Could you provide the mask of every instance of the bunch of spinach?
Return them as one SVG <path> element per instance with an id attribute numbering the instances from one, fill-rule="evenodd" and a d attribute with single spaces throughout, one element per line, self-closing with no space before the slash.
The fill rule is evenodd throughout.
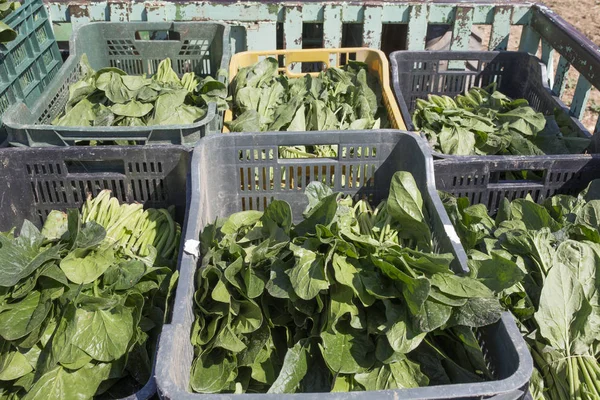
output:
<path id="1" fill-rule="evenodd" d="M 388 126 L 387 113 L 382 104 L 382 90 L 378 79 L 369 73 L 366 64 L 352 61 L 340 68 L 330 67 L 316 76 L 306 75 L 301 78 L 291 78 L 278 74 L 278 63 L 276 59 L 269 57 L 249 67 L 241 68 L 231 83 L 232 107 L 234 119 L 226 125 L 232 132 L 290 131 L 355 130 L 384 128 Z"/>
<path id="2" fill-rule="evenodd" d="M 40 231 L 29 221 L 25 221 L 17 238 L 13 231 L 0 234 L 0 399 L 59 399 L 120 398 L 132 394 L 150 379 L 156 339 L 164 322 L 166 303 L 178 276 L 171 271 L 177 257 L 178 227 L 167 210 L 142 210 L 140 205 L 122 205 L 106 191 L 95 199 L 89 199 L 80 214 L 77 210 L 69 210 L 67 214 L 52 210 Z"/>
<path id="3" fill-rule="evenodd" d="M 219 111 L 227 109 L 227 88 L 225 84 L 210 77 L 198 79 L 193 72 L 187 72 L 180 79 L 171 66 L 171 60 L 167 58 L 160 62 L 155 75 L 151 78 L 127 75 L 124 71 L 114 67 L 107 67 L 95 72 L 89 64 L 85 53 L 80 60 L 81 79 L 69 87 L 69 96 L 64 112 L 55 118 L 52 125 L 85 127 L 98 126 L 143 126 L 192 124 L 206 116 L 209 103 L 216 103 Z"/>
<path id="4" fill-rule="evenodd" d="M 509 202 L 505 198 L 493 220 L 482 204 L 470 206 L 467 199 L 444 196 L 444 202 L 463 244 L 469 252 L 472 277 L 481 279 L 497 292 L 503 303 L 515 316 L 532 354 L 536 368 L 530 385 L 534 399 L 566 400 L 571 399 L 600 399 L 600 296 L 600 181 L 594 181 L 579 196 L 557 195 L 547 199 L 543 205 L 536 204 L 530 197 Z M 491 268 L 501 270 L 506 280 L 514 282 L 510 288 L 495 287 L 495 281 L 488 276 Z"/>
<path id="5" fill-rule="evenodd" d="M 0 0 L 0 19 L 4 19 L 14 11 L 21 7 L 21 3 L 17 1 L 5 0 Z M 17 32 L 12 29 L 4 22 L 0 21 L 0 43 L 7 43 L 15 40 L 17 36 Z"/>
<path id="6" fill-rule="evenodd" d="M 352 198 L 333 193 L 329 187 L 317 182 L 310 183 L 306 190 L 309 203 L 299 224 L 294 224 L 290 204 L 274 199 L 264 211 L 241 211 L 205 227 L 200 237 L 202 260 L 196 277 L 195 318 L 191 334 L 196 356 L 191 371 L 191 389 L 197 392 L 274 393 L 348 391 L 405 388 L 434 384 L 480 381 L 491 378 L 473 329 L 496 322 L 503 309 L 491 290 L 476 279 L 455 275 L 449 268 L 454 255 L 434 253 L 437 246 L 429 223 L 431 210 L 427 210 L 413 176 L 406 172 L 397 172 L 393 177 L 388 199 L 374 210 L 364 200 L 353 204 Z"/>
<path id="7" fill-rule="evenodd" d="M 417 99 L 413 118 L 414 126 L 425 134 L 430 144 L 435 150 L 444 154 L 457 155 L 533 155 L 582 153 L 590 143 L 590 139 L 578 137 L 576 132 L 571 127 L 569 118 L 557 111 L 555 116 L 545 116 L 531 108 L 525 99 L 513 100 L 495 89 L 496 82 L 485 88 L 473 87 L 465 95 L 459 95 L 454 99 L 447 96 L 428 95 L 428 100 Z"/>

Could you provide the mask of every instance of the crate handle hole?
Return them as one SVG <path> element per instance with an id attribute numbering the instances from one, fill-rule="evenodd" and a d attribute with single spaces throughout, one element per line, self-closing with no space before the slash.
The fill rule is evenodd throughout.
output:
<path id="1" fill-rule="evenodd" d="M 504 170 L 494 171 L 490 174 L 489 183 L 498 184 L 507 184 L 528 182 L 537 183 L 543 183 L 548 171 L 544 169 L 537 170 Z"/>
<path id="2" fill-rule="evenodd" d="M 288 76 L 294 76 L 296 71 L 301 71 L 301 75 L 308 74 L 316 75 L 321 72 L 326 70 L 328 68 L 328 64 L 324 62 L 318 61 L 313 62 L 308 61 L 304 62 L 294 62 L 289 64 L 286 68 Z"/>
<path id="3" fill-rule="evenodd" d="M 279 146 L 278 149 L 279 159 L 338 159 L 338 145 L 316 145 L 306 145 L 308 146 L 301 145 Z"/>
<path id="4" fill-rule="evenodd" d="M 73 175 L 95 173 L 109 173 L 125 175 L 125 166 L 123 160 L 105 160 L 101 161 L 91 160 L 65 160 L 65 165 L 69 175 Z"/>
<path id="5" fill-rule="evenodd" d="M 181 41 L 181 37 L 179 32 L 174 31 L 170 30 L 141 30 L 135 32 L 135 40 L 158 41 L 177 41 L 177 42 Z"/>

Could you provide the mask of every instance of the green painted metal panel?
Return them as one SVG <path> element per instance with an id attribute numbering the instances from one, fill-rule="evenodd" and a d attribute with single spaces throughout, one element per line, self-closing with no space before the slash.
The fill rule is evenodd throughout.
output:
<path id="1" fill-rule="evenodd" d="M 579 119 L 583 117 L 587 104 L 592 86 L 590 82 L 582 75 L 580 75 L 578 80 L 573 98 L 570 109 L 572 115 Z"/>
<path id="2" fill-rule="evenodd" d="M 428 24 L 427 13 L 427 6 L 422 4 L 421 4 L 411 6 L 410 15 L 410 19 L 408 24 L 407 43 L 408 50 L 421 50 L 425 49 L 425 42 Z"/>
<path id="3" fill-rule="evenodd" d="M 549 44 L 545 39 L 542 39 L 542 45 L 541 60 L 546 66 L 547 73 L 548 77 L 548 84 L 552 89 L 554 82 L 554 59 L 555 51 Z"/>
<path id="4" fill-rule="evenodd" d="M 439 5 L 429 5 L 429 8 L 427 18 L 428 22 L 432 24 L 452 24 L 455 19 L 456 6 L 451 4 L 443 4 Z"/>
<path id="5" fill-rule="evenodd" d="M 323 6 L 320 4 L 315 4 L 307 3 L 303 5 L 303 22 L 323 22 L 324 17 Z"/>
<path id="6" fill-rule="evenodd" d="M 564 92 L 567 80 L 568 72 L 570 68 L 570 65 L 566 58 L 561 55 L 559 59 L 555 76 L 553 84 L 552 89 L 555 94 L 560 97 Z"/>
<path id="7" fill-rule="evenodd" d="M 284 45 L 286 49 L 298 49 L 302 48 L 302 32 L 303 24 L 302 15 L 303 11 L 301 6 L 295 6 L 293 7 L 286 7 L 285 11 L 284 34 Z"/>
<path id="8" fill-rule="evenodd" d="M 536 55 L 541 41 L 542 59 L 548 66 L 549 83 L 557 95 L 563 94 L 568 69 L 573 66 L 585 77 L 577 83 L 577 91 L 572 110 L 576 116 L 582 115 L 591 85 L 600 86 L 600 50 L 545 6 L 533 3 L 504 0 L 478 0 L 471 2 L 459 0 L 455 2 L 414 0 L 410 2 L 370 0 L 362 2 L 347 2 L 339 0 L 307 3 L 287 1 L 275 2 L 254 2 L 223 0 L 216 1 L 126 0 L 47 0 L 47 7 L 55 28 L 57 41 L 69 40 L 74 26 L 91 21 L 160 21 L 183 20 L 215 20 L 229 23 L 232 27 L 232 42 L 236 51 L 274 49 L 277 44 L 277 22 L 283 23 L 283 46 L 290 49 L 302 47 L 303 23 L 323 23 L 323 46 L 338 47 L 342 44 L 344 23 L 362 24 L 362 45 L 379 49 L 383 41 L 383 24 L 407 24 L 407 47 L 412 50 L 424 49 L 429 24 L 452 24 L 453 39 L 451 45 L 452 50 L 467 49 L 473 24 L 491 25 L 490 49 L 506 49 L 512 25 L 523 25 L 519 49 Z M 553 59 L 560 54 L 557 70 L 553 72 Z"/>
<path id="9" fill-rule="evenodd" d="M 523 27 L 523 28 L 520 40 L 519 49 L 521 51 L 527 52 L 531 54 L 536 54 L 537 52 L 540 41 L 540 35 L 536 32 L 528 25 Z"/>
<path id="10" fill-rule="evenodd" d="M 493 23 L 494 17 L 494 5 L 473 5 L 473 24 L 489 24 Z"/>
<path id="11" fill-rule="evenodd" d="M 469 42 L 472 30 L 473 18 L 473 7 L 457 7 L 452 36 L 451 50 L 468 50 L 469 46 Z"/>
<path id="12" fill-rule="evenodd" d="M 365 9 L 364 13 L 363 36 L 363 45 L 367 47 L 374 48 L 381 48 L 382 22 L 382 15 L 383 11 L 382 7 L 373 6 Z"/>
<path id="13" fill-rule="evenodd" d="M 326 5 L 324 8 L 323 37 L 323 47 L 328 48 L 337 48 L 341 47 L 342 25 L 341 17 L 342 7 L 337 5 Z"/>
<path id="14" fill-rule="evenodd" d="M 408 24 L 410 18 L 410 14 L 412 7 L 406 4 L 391 4 L 387 3 L 382 6 L 382 23 L 387 23 Z"/>
<path id="15" fill-rule="evenodd" d="M 276 22 L 262 22 L 264 23 L 251 25 L 246 27 L 247 38 L 246 38 L 248 50 L 271 50 L 276 49 L 276 39 L 277 35 L 276 28 Z"/>
<path id="16" fill-rule="evenodd" d="M 342 22 L 347 23 L 359 23 L 363 21 L 365 9 L 368 8 L 362 5 L 344 3 L 342 5 Z"/>
<path id="17" fill-rule="evenodd" d="M 473 20 L 473 15 L 474 11 L 472 7 L 457 7 L 452 35 L 452 40 L 450 46 L 450 50 L 454 50 L 458 51 L 463 50 L 468 50 L 471 36 Z M 448 69 L 464 69 L 465 65 L 464 61 L 451 60 L 448 64 Z"/>
<path id="18" fill-rule="evenodd" d="M 496 6 L 494 12 L 494 20 L 490 37 L 490 40 L 488 48 L 491 50 L 506 50 L 508 45 L 511 25 L 512 8 L 509 6 Z"/>

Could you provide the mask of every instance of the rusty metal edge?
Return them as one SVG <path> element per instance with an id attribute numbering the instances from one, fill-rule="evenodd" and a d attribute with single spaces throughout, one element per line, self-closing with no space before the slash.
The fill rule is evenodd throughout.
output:
<path id="1" fill-rule="evenodd" d="M 573 26 L 544 4 L 538 2 L 533 7 L 533 13 L 530 24 L 535 31 L 539 33 L 542 38 L 555 49 L 595 87 L 600 88 L 600 48 Z"/>
<path id="2" fill-rule="evenodd" d="M 276 5 L 282 4 L 289 5 L 301 5 L 307 3 L 337 4 L 360 5 L 370 6 L 371 5 L 394 4 L 396 3 L 408 6 L 421 4 L 440 5 L 463 5 L 471 7 L 497 5 L 508 5 L 520 7 L 534 6 L 537 2 L 533 1 L 490 0 L 479 0 L 475 1 L 467 0 L 413 0 L 409 1 L 399 0 L 374 0 L 360 1 L 352 0 L 348 1 L 338 0 L 282 0 L 268 1 L 246 0 L 211 0 L 207 1 L 187 0 L 169 0 L 165 2 L 181 4 L 192 3 L 211 3 L 222 4 L 245 3 L 262 3 Z M 137 4 L 152 3 L 152 1 L 136 0 L 45 0 L 45 4 L 81 4 L 100 3 L 123 4 Z M 160 3 L 164 1 L 156 1 L 156 3 Z"/>

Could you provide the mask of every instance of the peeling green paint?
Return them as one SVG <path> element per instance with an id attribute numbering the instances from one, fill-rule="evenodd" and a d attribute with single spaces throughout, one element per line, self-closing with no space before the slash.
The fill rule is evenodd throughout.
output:
<path id="1" fill-rule="evenodd" d="M 232 24 L 237 51 L 245 49 L 275 49 L 277 23 L 283 23 L 284 43 L 285 48 L 302 48 L 302 27 L 304 22 L 324 24 L 324 44 L 333 47 L 341 45 L 343 23 L 354 23 L 363 24 L 363 45 L 376 48 L 381 47 L 383 24 L 407 24 L 407 47 L 412 50 L 424 49 L 428 24 L 453 24 L 453 37 L 451 48 L 455 50 L 468 48 L 472 25 L 491 25 L 489 48 L 505 50 L 512 25 L 523 25 L 519 49 L 535 54 L 541 39 L 544 39 L 542 58 L 549 66 L 549 83 L 557 94 L 563 94 L 567 74 L 572 65 L 584 78 L 578 83 L 574 114 L 581 114 L 590 91 L 585 88 L 591 83 L 600 88 L 600 76 L 594 72 L 600 70 L 600 51 L 589 43 L 586 47 L 579 43 L 579 33 L 575 37 L 546 6 L 525 1 L 476 3 L 459 0 L 453 3 L 419 0 L 408 2 L 397 2 L 390 0 L 368 0 L 361 2 L 337 0 L 305 3 L 297 2 L 242 1 L 236 2 L 179 0 L 175 2 L 168 0 L 147 1 L 143 0 L 71 0 L 67 3 L 62 0 L 45 0 L 59 41 L 69 40 L 73 25 L 99 20 L 130 21 L 213 20 L 222 21 Z M 553 57 L 560 55 L 556 71 L 551 70 Z"/>

